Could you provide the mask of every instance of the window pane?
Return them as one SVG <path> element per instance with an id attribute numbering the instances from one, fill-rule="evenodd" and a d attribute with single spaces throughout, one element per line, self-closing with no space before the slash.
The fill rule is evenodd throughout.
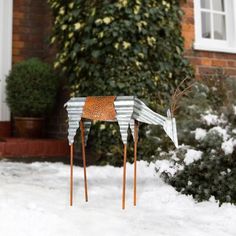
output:
<path id="1" fill-rule="evenodd" d="M 210 13 L 204 12 L 201 13 L 202 27 L 202 37 L 205 38 L 211 38 L 211 26 L 210 17 Z"/>
<path id="2" fill-rule="evenodd" d="M 221 11 L 224 12 L 225 11 L 224 0 L 213 0 L 213 10 Z"/>
<path id="3" fill-rule="evenodd" d="M 226 40 L 226 29 L 225 16 L 220 14 L 214 14 L 214 39 L 225 40 Z"/>
<path id="4" fill-rule="evenodd" d="M 210 0 L 201 0 L 201 8 L 210 9 Z"/>

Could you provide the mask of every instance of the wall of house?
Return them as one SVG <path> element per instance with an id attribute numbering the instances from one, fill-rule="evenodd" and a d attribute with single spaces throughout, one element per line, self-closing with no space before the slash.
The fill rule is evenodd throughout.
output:
<path id="1" fill-rule="evenodd" d="M 187 0 L 182 2 L 182 8 L 185 14 L 183 18 L 182 28 L 182 32 L 185 39 L 185 56 L 188 58 L 195 69 L 197 79 L 202 79 L 207 74 L 211 74 L 216 72 L 219 67 L 223 69 L 224 73 L 228 75 L 236 78 L 236 54 L 224 53 L 204 51 L 195 50 L 193 49 L 194 37 L 194 9 L 193 0 Z"/>
<path id="2" fill-rule="evenodd" d="M 21 61 L 30 57 L 37 57 L 44 58 L 45 54 L 44 47 L 47 42 L 47 38 L 45 33 L 45 28 L 47 16 L 48 13 L 45 11 L 46 7 L 46 0 L 15 0 L 13 7 L 13 63 Z"/>
<path id="3" fill-rule="evenodd" d="M 55 50 L 50 47 L 49 42 L 51 26 L 51 18 L 50 11 L 48 7 L 47 0 L 14 0 L 13 11 L 13 64 L 32 57 L 36 57 L 40 58 L 45 61 L 50 63 L 53 59 L 55 54 Z M 64 110 L 63 105 L 67 97 L 65 91 L 60 90 L 58 96 L 57 105 L 54 111 L 48 116 L 46 124 L 47 136 L 52 137 L 66 137 L 66 115 Z"/>
<path id="4" fill-rule="evenodd" d="M 39 57 L 47 60 L 50 58 L 51 52 L 49 49 L 48 39 L 49 39 L 51 25 L 50 14 L 46 0 L 14 0 L 13 32 L 13 63 L 20 61 L 33 56 Z M 230 75 L 236 76 L 236 54 L 212 52 L 193 50 L 194 36 L 194 19 L 193 0 L 182 1 L 182 8 L 185 14 L 183 18 L 182 29 L 183 35 L 185 39 L 185 54 L 196 69 L 196 77 L 199 78 L 206 72 L 214 72 L 218 67 L 222 67 Z"/>
<path id="5" fill-rule="evenodd" d="M 47 5 L 47 0 L 14 0 L 13 12 L 13 63 L 21 61 L 30 57 L 38 57 L 50 62 L 55 52 L 49 48 L 49 38 L 51 26 L 51 20 L 50 11 Z M 194 67 L 196 72 L 196 78 L 199 79 L 208 73 L 214 73 L 220 66 L 228 74 L 236 77 L 236 54 L 222 53 L 193 50 L 194 36 L 194 19 L 193 0 L 187 0 L 182 2 L 182 8 L 185 14 L 183 18 L 182 29 L 183 35 L 185 39 L 185 55 L 190 61 Z M 68 97 L 66 92 L 62 90 L 58 96 L 57 107 L 48 119 L 47 125 L 48 135 L 54 137 L 66 137 L 66 114 L 63 105 L 67 98 Z"/>

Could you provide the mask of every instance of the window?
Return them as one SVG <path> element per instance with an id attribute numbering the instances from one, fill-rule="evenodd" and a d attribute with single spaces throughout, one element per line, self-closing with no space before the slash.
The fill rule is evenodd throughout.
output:
<path id="1" fill-rule="evenodd" d="M 194 0 L 195 26 L 195 42 L 194 47 L 195 49 L 211 51 L 215 51 L 232 53 L 236 53 L 236 0 Z"/>

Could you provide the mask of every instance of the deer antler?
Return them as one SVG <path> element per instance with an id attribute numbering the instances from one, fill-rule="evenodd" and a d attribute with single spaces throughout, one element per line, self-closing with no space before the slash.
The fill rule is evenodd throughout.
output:
<path id="1" fill-rule="evenodd" d="M 175 111 L 179 108 L 178 107 L 177 105 L 181 97 L 182 97 L 187 94 L 195 83 L 195 81 L 193 82 L 184 89 L 182 90 L 179 88 L 190 78 L 186 78 L 180 82 L 176 89 L 174 93 L 171 97 L 171 109 L 170 107 L 172 117 L 174 117 L 174 115 Z"/>

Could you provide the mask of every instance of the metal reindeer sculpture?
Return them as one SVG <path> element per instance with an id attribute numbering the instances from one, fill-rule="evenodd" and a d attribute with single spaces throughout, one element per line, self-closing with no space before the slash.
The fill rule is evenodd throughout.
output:
<path id="1" fill-rule="evenodd" d="M 122 139 L 124 146 L 123 179 L 122 198 L 122 209 L 126 208 L 125 207 L 126 173 L 127 138 L 129 126 L 130 127 L 134 141 L 134 183 L 133 202 L 136 206 L 136 184 L 137 166 L 136 162 L 137 158 L 138 128 L 139 121 L 148 124 L 161 125 L 166 133 L 178 148 L 178 143 L 176 127 L 176 122 L 170 110 L 167 111 L 167 117 L 163 116 L 153 111 L 149 108 L 139 99 L 133 96 L 99 96 L 97 97 L 78 97 L 72 98 L 65 104 L 68 114 L 68 121 L 69 125 L 68 132 L 68 137 L 70 148 L 70 161 L 71 165 L 70 182 L 70 204 L 72 207 L 73 199 L 73 144 L 77 129 L 80 127 L 81 132 L 82 150 L 82 154 L 84 170 L 85 201 L 88 201 L 87 181 L 86 172 L 86 167 L 85 148 L 92 120 L 106 121 L 111 122 L 118 122 Z"/>

